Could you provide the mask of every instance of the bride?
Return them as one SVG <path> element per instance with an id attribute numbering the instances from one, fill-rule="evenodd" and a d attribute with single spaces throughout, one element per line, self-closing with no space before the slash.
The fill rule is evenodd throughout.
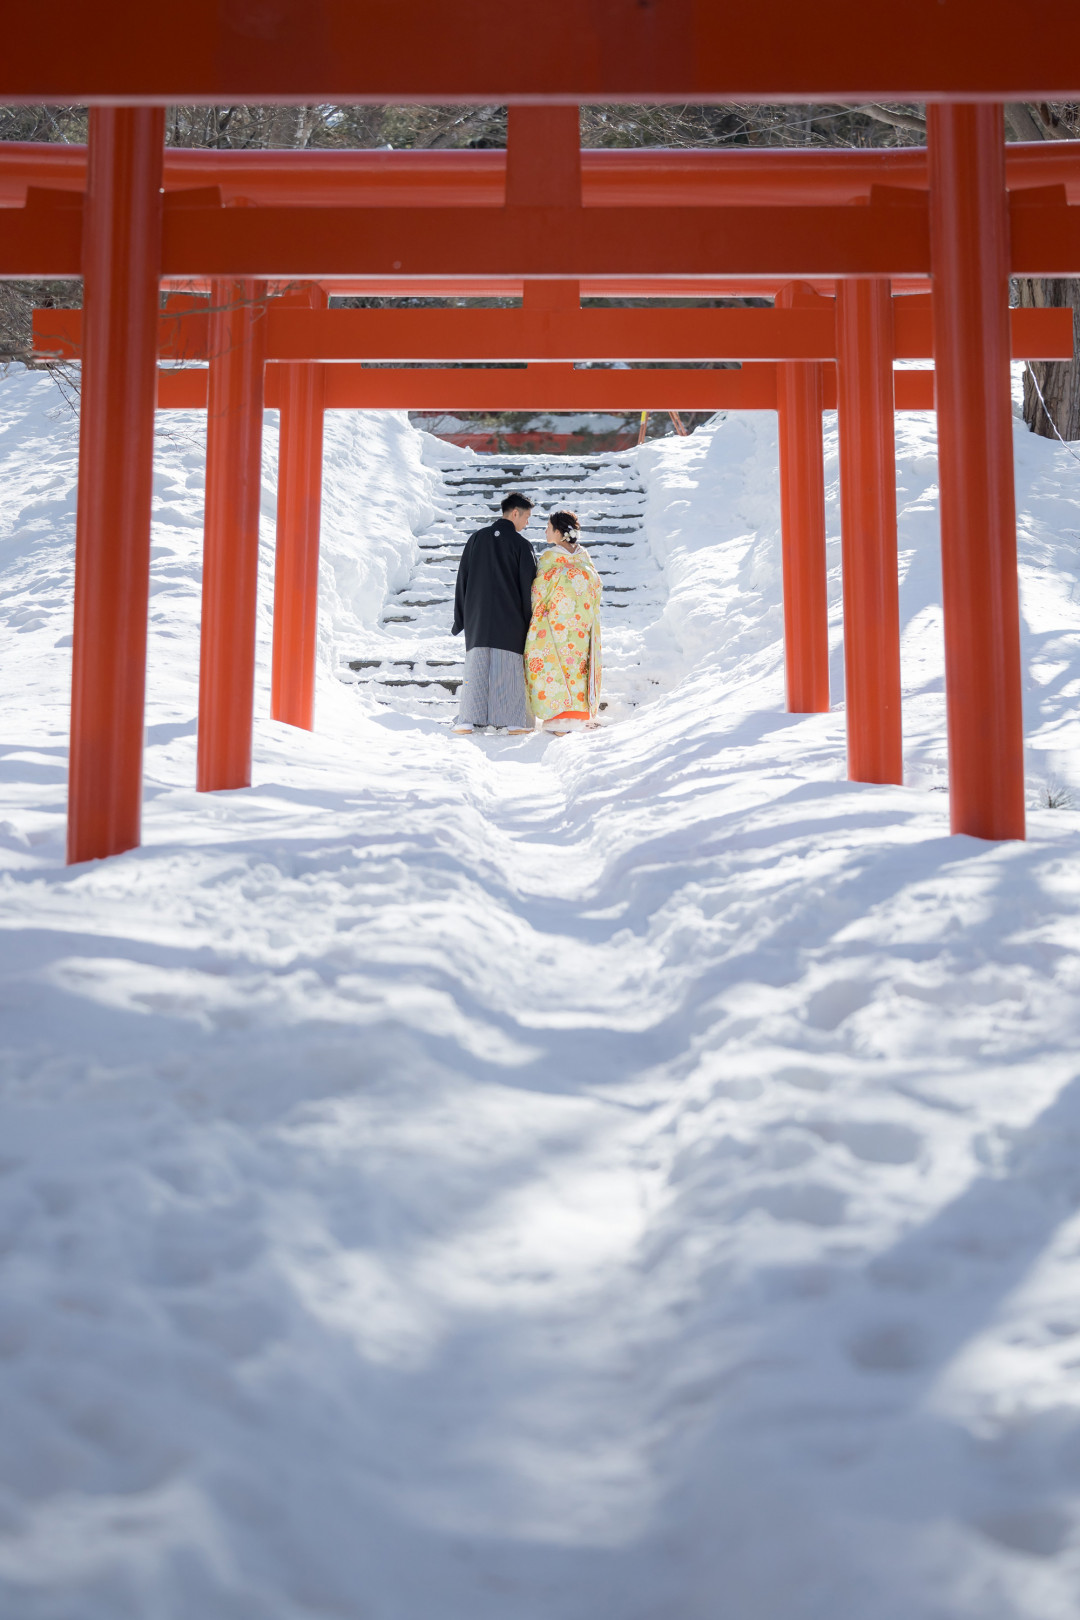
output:
<path id="1" fill-rule="evenodd" d="M 601 645 L 599 613 L 602 584 L 588 554 L 579 543 L 579 520 L 574 512 L 556 511 L 550 515 L 545 537 L 547 547 L 540 556 L 532 589 L 532 616 L 524 653 L 526 684 L 531 711 L 541 719 L 544 729 L 560 734 L 595 722 L 601 687 Z"/>

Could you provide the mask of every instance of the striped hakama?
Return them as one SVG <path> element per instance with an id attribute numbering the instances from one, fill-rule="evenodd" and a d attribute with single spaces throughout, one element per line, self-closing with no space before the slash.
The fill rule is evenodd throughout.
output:
<path id="1" fill-rule="evenodd" d="M 459 695 L 458 726 L 491 727 L 515 730 L 534 730 L 534 719 L 528 705 L 522 655 L 501 648 L 473 647 L 466 652 L 463 680 Z"/>

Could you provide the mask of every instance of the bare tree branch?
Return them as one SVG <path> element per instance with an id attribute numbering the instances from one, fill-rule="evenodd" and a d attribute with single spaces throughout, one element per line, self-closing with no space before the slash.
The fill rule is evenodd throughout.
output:
<path id="1" fill-rule="evenodd" d="M 464 109 L 429 140 L 417 143 L 431 149 L 442 149 L 466 145 L 471 138 L 480 134 L 501 109 L 497 105 Z"/>
<path id="2" fill-rule="evenodd" d="M 849 110 L 862 113 L 878 122 L 925 137 L 927 128 L 925 116 L 899 109 L 878 104 L 862 104 Z"/>

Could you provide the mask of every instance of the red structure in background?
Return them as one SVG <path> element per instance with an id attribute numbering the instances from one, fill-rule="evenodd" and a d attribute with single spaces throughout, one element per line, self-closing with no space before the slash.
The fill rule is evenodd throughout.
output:
<path id="1" fill-rule="evenodd" d="M 838 350 L 834 299 L 812 295 L 795 306 L 764 308 L 583 309 L 579 306 L 577 282 L 542 284 L 566 289 L 569 302 L 559 309 L 535 304 L 531 289 L 521 309 L 313 309 L 307 295 L 271 294 L 264 313 L 266 358 L 269 362 L 322 360 L 342 364 L 470 361 L 479 364 L 538 364 L 530 378 L 559 377 L 557 392 L 574 405 L 574 393 L 589 393 L 589 372 L 574 369 L 574 361 L 604 362 L 615 345 L 636 362 L 668 365 L 682 361 L 835 360 Z M 209 298 L 170 294 L 158 323 L 158 352 L 161 360 L 194 361 L 209 359 Z M 1018 309 L 1006 311 L 1013 358 L 1055 356 L 1070 352 L 1071 326 L 1062 310 Z M 889 325 L 890 360 L 930 360 L 933 355 L 933 315 L 930 295 L 892 298 Z M 81 357 L 81 312 L 52 308 L 35 312 L 35 341 L 42 356 Z M 689 374 L 678 373 L 678 386 L 690 386 Z M 615 377 L 603 383 L 604 393 L 617 386 Z"/>
<path id="2" fill-rule="evenodd" d="M 253 280 L 218 281 L 212 290 L 213 311 L 210 315 L 206 487 L 199 698 L 197 788 L 202 791 L 250 785 L 251 768 L 265 352 L 265 287 Z"/>
<path id="3" fill-rule="evenodd" d="M 894 427 L 892 303 L 888 282 L 875 278 L 840 282 L 837 293 L 838 405 L 847 726 L 849 776 L 855 780 L 883 783 L 902 781 L 902 750 Z"/>
<path id="4" fill-rule="evenodd" d="M 776 394 L 780 483 L 786 690 L 789 712 L 825 712 L 830 707 L 824 474 L 821 417 L 825 406 L 824 367 L 820 360 L 784 362 L 776 367 Z M 823 300 L 804 282 L 782 288 L 775 301 L 780 308 L 815 308 Z"/>
<path id="5" fill-rule="evenodd" d="M 325 407 L 415 406 L 421 398 L 453 406 L 622 409 L 643 395 L 710 409 L 775 409 L 779 413 L 787 691 L 790 711 L 813 712 L 829 708 L 828 628 L 821 412 L 841 406 L 846 675 L 850 777 L 864 782 L 900 781 L 901 761 L 899 636 L 892 409 L 933 409 L 933 372 L 892 371 L 893 358 L 929 359 L 933 348 L 929 296 L 893 298 L 880 280 L 839 283 L 840 303 L 798 283 L 778 290 L 779 322 L 773 310 L 602 311 L 616 317 L 615 335 L 631 354 L 678 346 L 684 353 L 802 353 L 823 358 L 720 369 L 578 369 L 563 361 L 510 370 L 372 367 L 327 358 L 365 351 L 416 360 L 439 350 L 519 359 L 539 345 L 547 354 L 574 354 L 594 312 L 581 312 L 576 283 L 541 283 L 529 288 L 524 311 L 326 311 L 323 290 L 297 288 L 268 302 L 263 355 L 319 353 L 324 363 L 271 359 L 266 368 L 266 405 L 282 410 L 271 715 L 310 727 L 314 684 L 321 454 L 322 412 Z M 158 327 L 163 356 L 216 359 L 206 308 L 231 296 L 222 288 L 205 299 L 173 294 Z M 1012 351 L 1034 358 L 1072 354 L 1072 314 L 1066 310 L 1010 310 Z M 78 311 L 36 311 L 35 337 L 40 349 L 70 357 L 81 353 L 81 318 Z M 212 730 L 217 706 L 242 730 L 249 758 L 253 630 L 227 642 L 245 648 L 244 706 L 234 714 L 228 684 L 222 685 L 199 733 Z M 206 408 L 207 371 L 179 370 L 159 374 L 159 405 Z M 204 647 L 219 636 L 220 615 L 204 617 Z M 200 772 L 200 786 L 236 785 L 236 781 Z M 876 318 L 868 326 L 859 304 L 872 294 Z M 223 431 L 222 421 L 212 414 L 207 428 L 212 444 Z"/>
<path id="6" fill-rule="evenodd" d="M 290 362 L 279 367 L 277 403 L 280 415 L 277 524 L 271 700 L 271 717 L 305 729 L 313 729 L 317 628 L 318 578 L 326 367 L 314 363 Z M 314 308 L 326 308 L 326 294 L 316 288 L 293 295 L 298 302 Z"/>
<path id="7" fill-rule="evenodd" d="M 983 837 L 1023 836 L 1023 746 L 1008 321 L 1009 239 L 1002 112 L 999 106 L 948 106 L 930 108 L 928 122 L 934 279 L 943 592 L 952 827 Z"/>
<path id="8" fill-rule="evenodd" d="M 68 840 L 68 860 L 135 847 L 140 841 L 147 632 L 161 205 L 160 183 L 165 114 L 160 109 L 91 110 L 83 250 L 85 356 L 81 402 L 74 613 Z"/>
<path id="9" fill-rule="evenodd" d="M 255 29 L 209 0 L 194 0 L 180 35 L 159 14 L 62 0 L 46 65 L 18 17 L 0 78 L 0 99 L 94 103 L 85 187 L 33 165 L 81 160 L 30 155 L 0 163 L 3 185 L 27 188 L 0 238 L 0 275 L 85 275 L 84 429 L 80 469 L 69 857 L 74 861 L 125 849 L 138 840 L 142 707 L 157 283 L 295 281 L 395 288 L 527 283 L 535 309 L 482 333 L 511 333 L 550 374 L 575 358 L 622 358 L 620 312 L 571 309 L 566 284 L 614 292 L 741 278 L 767 284 L 838 282 L 834 350 L 785 346 L 783 317 L 815 313 L 793 304 L 774 312 L 774 365 L 739 373 L 739 390 L 783 401 L 790 700 L 820 703 L 818 498 L 811 426 L 836 353 L 840 412 L 851 774 L 880 781 L 899 777 L 899 703 L 894 639 L 895 509 L 890 441 L 891 339 L 900 311 L 886 284 L 931 276 L 940 456 L 953 830 L 994 838 L 1024 835 L 1015 538 L 1010 456 L 1008 274 L 1080 273 L 1075 154 L 1046 149 L 1006 161 L 999 102 L 1041 96 L 1072 99 L 1059 65 L 1079 58 L 1080 16 L 1025 32 L 1003 0 L 913 0 L 900 27 L 851 0 L 828 0 L 825 14 L 782 0 L 770 12 L 771 51 L 761 52 L 757 16 L 724 8 L 647 8 L 611 0 L 552 0 L 541 40 L 526 15 L 480 0 L 464 14 L 435 0 L 414 0 L 407 17 L 372 0 L 284 0 Z M 210 452 L 199 758 L 200 786 L 232 785 L 249 774 L 253 529 L 264 357 L 314 367 L 319 311 L 279 309 L 262 319 L 247 305 L 213 316 L 208 409 Z M 160 103 L 190 100 L 474 100 L 511 102 L 508 155 L 454 154 L 454 165 L 374 168 L 323 167 L 314 201 L 312 153 L 251 163 L 230 194 L 211 170 L 223 155 L 184 156 L 199 173 L 157 191 L 163 158 Z M 580 155 L 573 102 L 634 100 L 885 99 L 932 101 L 929 156 L 861 154 L 784 154 L 782 162 L 709 166 L 713 154 Z M 279 580 L 283 625 L 297 581 L 310 580 L 315 398 L 288 380 L 278 398 L 293 400 L 282 513 L 308 541 L 286 549 Z M 466 324 L 404 322 L 399 311 L 381 333 L 392 349 L 408 328 L 433 334 L 431 360 L 473 357 L 444 347 Z M 323 368 L 323 405 L 378 394 L 359 366 Z M 306 638 L 305 616 L 282 635 L 279 674 Z M 660 398 L 655 408 L 694 408 L 691 397 Z M 358 323 L 358 344 L 377 330 Z"/>

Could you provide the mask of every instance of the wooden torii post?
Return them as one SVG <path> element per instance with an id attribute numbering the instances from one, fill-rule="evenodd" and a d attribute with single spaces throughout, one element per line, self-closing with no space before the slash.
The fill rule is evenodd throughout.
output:
<path id="1" fill-rule="evenodd" d="M 776 377 L 781 517 L 786 693 L 789 712 L 824 712 L 830 707 L 824 472 L 821 418 L 824 407 L 824 368 L 821 360 L 792 360 L 778 364 Z M 776 306 L 790 309 L 820 307 L 822 297 L 805 283 L 792 283 L 778 291 Z"/>
<path id="2" fill-rule="evenodd" d="M 131 848 L 140 842 L 149 576 L 149 549 L 161 230 L 161 167 L 165 113 L 157 108 L 95 109 L 91 110 L 81 268 L 84 286 L 85 357 L 80 413 L 69 779 L 68 858 L 70 862 Z"/>
<path id="3" fill-rule="evenodd" d="M 845 681 L 849 775 L 854 780 L 899 784 L 903 778 L 894 429 L 892 302 L 888 282 L 880 278 L 842 280 L 837 289 L 836 318 L 842 550 L 845 638 Z"/>
<path id="4" fill-rule="evenodd" d="M 203 791 L 250 785 L 255 661 L 256 612 L 266 331 L 264 284 L 252 278 L 218 279 L 213 286 L 209 331 L 208 418 L 196 788 Z"/>
<path id="5" fill-rule="evenodd" d="M 277 406 L 280 414 L 271 691 L 271 717 L 305 729 L 313 729 L 316 659 L 318 587 L 326 365 L 306 361 L 290 361 L 272 369 L 278 372 Z M 328 302 L 324 290 L 313 286 L 285 296 L 302 307 L 325 309 Z"/>
<path id="6" fill-rule="evenodd" d="M 986 838 L 1024 836 L 1024 770 L 1008 317 L 1010 237 L 1002 108 L 994 105 L 948 105 L 929 108 L 928 130 L 942 553 L 951 815 L 953 829 Z"/>

